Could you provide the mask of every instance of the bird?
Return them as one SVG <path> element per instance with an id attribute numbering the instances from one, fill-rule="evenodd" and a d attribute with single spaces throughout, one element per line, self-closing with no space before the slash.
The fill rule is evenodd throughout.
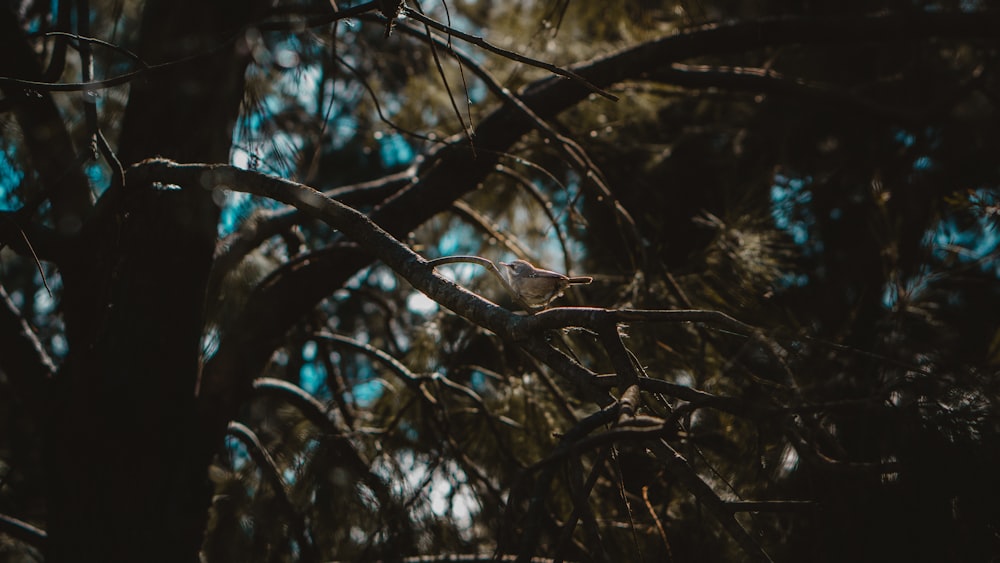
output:
<path id="1" fill-rule="evenodd" d="M 527 261 L 518 259 L 508 263 L 503 262 L 499 263 L 504 267 L 505 277 L 510 287 L 517 297 L 531 307 L 542 307 L 547 305 L 552 301 L 563 294 L 564 290 L 571 285 L 582 285 L 591 283 L 594 278 L 584 276 L 570 277 L 553 271 L 537 268 Z"/>

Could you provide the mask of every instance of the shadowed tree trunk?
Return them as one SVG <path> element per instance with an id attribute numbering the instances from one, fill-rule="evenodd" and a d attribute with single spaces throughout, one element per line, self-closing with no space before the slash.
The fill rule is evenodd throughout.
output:
<path id="1" fill-rule="evenodd" d="M 207 190 L 129 184 L 97 206 L 98 222 L 83 238 L 76 260 L 64 269 L 65 300 L 63 304 L 70 351 L 56 383 L 54 406 L 48 420 L 49 513 L 47 561 L 93 560 L 98 561 L 197 561 L 211 491 L 207 481 L 207 460 L 197 430 L 195 403 L 205 287 L 216 237 L 218 210 Z M 227 161 L 232 132 L 243 91 L 243 73 L 248 60 L 241 29 L 253 7 L 244 2 L 151 1 L 146 4 L 139 55 L 149 65 L 195 57 L 145 74 L 132 84 L 118 154 L 124 167 L 157 154 L 187 161 Z"/>

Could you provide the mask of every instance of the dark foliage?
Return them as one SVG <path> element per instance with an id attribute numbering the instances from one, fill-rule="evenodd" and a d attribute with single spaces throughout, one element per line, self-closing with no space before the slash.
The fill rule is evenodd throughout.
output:
<path id="1" fill-rule="evenodd" d="M 977 2 L 699 2 L 647 0 L 512 2 L 361 2 L 28 1 L 0 9 L 0 557 L 14 561 L 438 561 L 549 558 L 577 561 L 985 561 L 998 556 L 1000 304 L 998 14 Z M 524 309 L 489 266 L 514 258 L 593 279 L 541 311 Z"/>

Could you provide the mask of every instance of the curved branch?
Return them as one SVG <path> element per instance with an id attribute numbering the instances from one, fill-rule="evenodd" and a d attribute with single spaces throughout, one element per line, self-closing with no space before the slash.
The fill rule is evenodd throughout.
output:
<path id="1" fill-rule="evenodd" d="M 506 332 L 504 310 L 492 303 L 438 275 L 427 261 L 360 212 L 328 197 L 308 186 L 280 178 L 220 164 L 180 164 L 164 159 L 149 159 L 134 166 L 130 171 L 130 180 L 145 183 L 161 182 L 206 189 L 232 189 L 286 203 L 326 223 L 361 245 L 375 257 L 388 265 L 410 283 L 444 306 L 491 330 Z"/>
<path id="2" fill-rule="evenodd" d="M 340 430 L 329 417 L 329 411 L 321 402 L 301 388 L 289 382 L 273 378 L 260 378 L 253 381 L 253 389 L 260 393 L 274 396 L 290 403 L 304 415 L 306 419 L 323 431 L 332 434 L 339 434 Z"/>
<path id="3" fill-rule="evenodd" d="M 456 200 L 452 207 L 453 212 L 458 216 L 464 219 L 490 238 L 495 239 L 505 249 L 521 258 L 528 258 L 528 251 L 514 235 L 505 233 L 501 227 L 492 223 L 491 219 L 487 217 L 462 200 Z"/>
<path id="4" fill-rule="evenodd" d="M 346 347 L 377 360 L 386 366 L 431 405 L 437 404 L 437 400 L 424 388 L 424 383 L 430 379 L 415 374 L 393 356 L 375 347 L 344 336 L 331 333 L 321 332 L 313 335 L 314 338 Z"/>
<path id="5" fill-rule="evenodd" d="M 64 258 L 68 245 L 68 239 L 61 236 L 56 230 L 34 223 L 30 223 L 24 227 L 21 226 L 21 211 L 13 212 L 0 211 L 0 248 L 9 247 L 22 256 L 31 256 L 43 277 L 39 264 L 40 259 L 58 263 Z"/>
<path id="6" fill-rule="evenodd" d="M 381 506 L 394 524 L 401 527 L 394 532 L 407 534 L 412 526 L 406 511 L 394 497 L 390 486 L 383 478 L 371 470 L 369 461 L 365 460 L 348 438 L 343 435 L 340 430 L 329 417 L 327 408 L 311 395 L 300 388 L 286 381 L 270 378 L 261 378 L 254 381 L 254 390 L 287 401 L 297 408 L 307 419 L 318 427 L 325 435 L 322 439 L 327 446 L 332 448 L 338 463 L 354 473 L 374 494 Z"/>
<path id="7" fill-rule="evenodd" d="M 295 535 L 302 559 L 306 561 L 315 561 L 319 559 L 311 542 L 307 537 L 305 520 L 296 510 L 289 497 L 284 481 L 279 472 L 276 462 L 251 429 L 239 422 L 230 422 L 227 433 L 244 444 L 251 458 L 260 470 L 271 487 L 282 509 L 286 513 L 290 527 Z"/>
<path id="8" fill-rule="evenodd" d="M 564 271 L 572 271 L 572 265 L 566 237 L 556 217 L 552 211 L 552 203 L 534 184 L 530 179 L 515 170 L 503 165 L 497 165 L 497 174 L 508 177 L 523 189 L 536 201 L 548 220 L 551 227 L 557 238 L 563 258 L 563 265 Z M 526 255 L 518 258 L 527 259 Z"/>
<path id="9" fill-rule="evenodd" d="M 142 60 L 139 56 L 125 47 L 96 38 L 84 35 L 60 31 L 51 31 L 43 34 L 46 37 L 57 37 L 63 39 L 69 38 L 77 40 L 82 44 L 89 44 L 98 45 L 122 54 L 143 68 L 147 68 L 150 66 Z M 88 82 L 92 79 L 85 79 L 84 82 Z"/>
<path id="10" fill-rule="evenodd" d="M 222 280 L 229 271 L 236 267 L 245 256 L 267 240 L 309 220 L 308 216 L 293 207 L 289 207 L 253 216 L 243 222 L 238 230 L 225 238 L 220 245 L 221 250 L 214 259 L 207 292 L 209 296 L 215 295 Z M 376 180 L 344 186 L 324 191 L 325 195 L 342 203 L 356 207 L 373 205 L 385 199 L 410 183 L 412 171 L 402 171 Z"/>
<path id="11" fill-rule="evenodd" d="M 80 165 L 67 128 L 51 95 L 43 89 L 26 85 L 42 80 L 44 74 L 37 62 L 37 54 L 25 38 L 14 10 L 7 7 L 0 9 L 0 87 L 7 99 L 14 99 L 14 114 L 23 133 L 24 140 L 52 207 L 54 224 L 66 232 L 76 232 L 91 208 L 89 182 Z M 23 77 L 29 80 L 17 80 L 3 76 Z"/>

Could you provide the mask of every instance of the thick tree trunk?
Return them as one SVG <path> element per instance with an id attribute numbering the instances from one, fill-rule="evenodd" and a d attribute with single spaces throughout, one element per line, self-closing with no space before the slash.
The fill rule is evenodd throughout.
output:
<path id="1" fill-rule="evenodd" d="M 104 223 L 87 226 L 86 255 L 64 269 L 64 310 L 71 352 L 57 378 L 47 437 L 49 537 L 45 561 L 197 561 L 211 492 L 207 479 L 208 450 L 198 429 L 195 390 L 199 368 L 204 292 L 214 248 L 218 211 L 209 194 L 201 188 L 173 190 L 147 185 L 126 184 L 122 196 L 94 219 Z M 198 55 L 193 59 L 146 74 L 132 84 L 118 155 L 125 166 L 158 154 L 179 160 L 227 162 L 233 126 L 243 94 L 243 75 L 248 58 L 241 30 L 253 7 L 238 1 L 152 0 L 146 3 L 139 55 L 150 65 Z"/>

